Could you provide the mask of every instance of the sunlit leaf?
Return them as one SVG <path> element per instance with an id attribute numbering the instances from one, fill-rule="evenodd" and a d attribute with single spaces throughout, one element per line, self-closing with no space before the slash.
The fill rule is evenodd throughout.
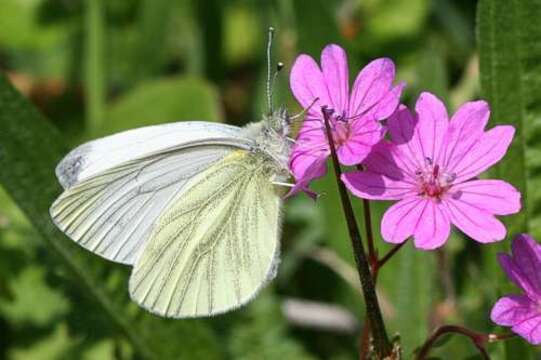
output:
<path id="1" fill-rule="evenodd" d="M 27 267 L 17 276 L 12 278 L 9 284 L 10 301 L 0 299 L 0 310 L 10 322 L 21 325 L 21 324 L 30 323 L 37 326 L 42 326 L 64 314 L 69 310 L 69 304 L 67 299 L 58 291 L 51 288 L 45 281 L 43 268 L 35 266 L 31 267 Z"/>
<path id="2" fill-rule="evenodd" d="M 361 8 L 366 12 L 365 16 L 368 30 L 372 35 L 377 37 L 380 41 L 391 40 L 398 37 L 411 36 L 420 31 L 427 16 L 430 2 L 426 0 L 413 0 L 409 1 L 393 0 L 372 0 L 361 2 Z"/>
<path id="3" fill-rule="evenodd" d="M 66 358 L 71 348 L 75 345 L 77 341 L 71 338 L 68 332 L 67 326 L 64 324 L 58 324 L 53 332 L 41 340 L 28 347 L 18 349 L 14 349 L 9 352 L 9 358 L 15 360 L 25 360 L 29 359 L 36 360 L 45 360 Z"/>

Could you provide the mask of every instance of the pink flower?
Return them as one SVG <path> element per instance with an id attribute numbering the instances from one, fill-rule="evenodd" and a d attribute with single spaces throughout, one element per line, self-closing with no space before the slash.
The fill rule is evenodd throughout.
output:
<path id="1" fill-rule="evenodd" d="M 523 290 L 524 295 L 508 295 L 499 299 L 492 309 L 491 314 L 492 321 L 501 326 L 510 326 L 512 331 L 524 338 L 530 343 L 534 345 L 541 345 L 541 245 L 527 234 L 522 234 L 515 237 L 512 244 L 512 256 L 505 254 L 499 254 L 498 259 L 501 266 L 508 276 L 517 286 Z"/>
<path id="2" fill-rule="evenodd" d="M 367 156 L 372 146 L 380 141 L 384 133 L 382 125 L 377 121 L 387 118 L 396 110 L 404 84 L 393 86 L 395 71 L 393 62 L 388 58 L 377 59 L 368 64 L 358 75 L 350 94 L 349 87 L 349 72 L 345 51 L 337 45 L 331 44 L 324 48 L 321 55 L 321 70 L 313 58 L 307 55 L 299 55 L 291 69 L 290 84 L 294 95 L 303 108 L 309 108 L 306 118 L 297 138 L 290 159 L 290 168 L 297 182 L 290 195 L 302 190 L 306 190 L 311 180 L 326 175 L 326 159 L 330 153 L 323 122 L 321 109 L 324 105 L 333 110 L 333 115 L 330 121 L 339 160 L 343 165 L 354 165 L 359 163 Z"/>
<path id="3" fill-rule="evenodd" d="M 498 180 L 482 180 L 475 178 L 497 162 L 505 155 L 514 135 L 514 127 L 501 125 L 484 132 L 490 113 L 488 104 L 482 100 L 463 104 L 449 121 L 444 104 L 431 93 L 422 93 L 417 101 L 414 116 L 403 104 L 387 123 L 392 141 L 384 140 L 375 146 L 365 161 L 367 171 L 359 171 L 343 174 L 343 180 L 350 191 L 360 198 L 383 200 L 401 200 L 389 208 L 383 216 L 381 228 L 384 240 L 391 243 L 402 243 L 412 236 L 416 247 L 422 249 L 433 249 L 442 246 L 449 237 L 451 223 L 477 242 L 486 243 L 502 240 L 506 234 L 505 226 L 493 215 L 508 215 L 520 211 L 520 193 L 508 183 Z"/>

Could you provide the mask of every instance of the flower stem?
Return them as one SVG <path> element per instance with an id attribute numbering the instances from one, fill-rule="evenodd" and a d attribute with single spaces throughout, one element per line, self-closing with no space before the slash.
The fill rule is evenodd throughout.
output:
<path id="1" fill-rule="evenodd" d="M 370 207 L 370 202 L 366 199 L 362 199 L 364 214 L 364 218 L 367 237 L 368 251 L 368 257 L 372 270 L 377 266 L 377 255 L 376 250 L 374 244 L 374 240 L 372 228 L 371 212 Z"/>
<path id="2" fill-rule="evenodd" d="M 381 359 L 390 354 L 391 350 L 391 346 L 388 339 L 377 297 L 367 258 L 363 246 L 361 237 L 350 200 L 345 187 L 341 180 L 341 171 L 336 152 L 330 126 L 329 119 L 333 111 L 324 106 L 322 110 L 325 126 L 327 139 L 329 143 L 332 161 L 342 206 L 345 217 L 352 246 L 366 306 L 367 313 L 374 340 L 374 349 L 377 357 Z"/>
<path id="3" fill-rule="evenodd" d="M 404 241 L 404 242 L 397 244 L 390 250 L 382 258 L 378 260 L 377 267 L 378 271 L 382 266 L 384 266 L 387 261 L 393 256 L 394 256 L 396 252 L 401 249 L 402 246 L 406 244 L 407 241 Z"/>
<path id="4" fill-rule="evenodd" d="M 478 332 L 456 325 L 445 325 L 440 327 L 428 338 L 419 351 L 416 358 L 418 360 L 425 360 L 431 348 L 438 339 L 440 337 L 449 333 L 457 333 L 465 336 L 469 338 L 480 353 L 482 359 L 491 360 L 485 347 L 485 344 L 508 339 L 515 336 L 515 334 L 489 334 Z"/>

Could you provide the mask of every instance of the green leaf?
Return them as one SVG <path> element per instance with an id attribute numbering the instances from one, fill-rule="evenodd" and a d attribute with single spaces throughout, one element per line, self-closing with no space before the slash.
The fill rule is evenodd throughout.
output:
<path id="1" fill-rule="evenodd" d="M 335 42 L 340 39 L 337 22 L 334 16 L 337 13 L 339 4 L 337 0 L 314 0 L 309 2 L 309 5 L 306 1 L 298 0 L 292 1 L 296 20 L 298 36 L 298 49 L 303 53 L 307 53 L 313 56 L 317 59 L 324 46 L 331 42 Z"/>
<path id="2" fill-rule="evenodd" d="M 115 346 L 112 340 L 104 340 L 92 346 L 89 350 L 85 351 L 82 355 L 82 360 L 92 360 L 96 359 L 107 360 L 115 360 L 114 351 Z"/>
<path id="3" fill-rule="evenodd" d="M 85 21 L 85 65 L 86 109 L 86 126 L 90 133 L 95 134 L 104 120 L 106 89 L 106 82 L 104 76 L 105 72 L 104 43 L 105 24 L 103 0 L 86 0 Z"/>
<path id="4" fill-rule="evenodd" d="M 217 91 L 208 83 L 198 78 L 192 77 L 175 77 L 171 78 L 142 82 L 135 88 L 114 102 L 107 111 L 107 120 L 99 134 L 109 134 L 121 130 L 143 126 L 183 120 L 221 121 L 222 117 Z"/>
<path id="5" fill-rule="evenodd" d="M 388 295 L 394 309 L 394 315 L 389 322 L 389 328 L 392 333 L 398 332 L 400 336 L 400 341 L 405 358 L 409 358 L 415 348 L 424 343 L 428 334 L 428 326 L 430 310 L 430 306 L 434 299 L 435 288 L 433 279 L 434 269 L 434 253 L 415 249 L 411 240 L 381 269 L 381 279 L 380 284 L 388 291 Z"/>
<path id="6" fill-rule="evenodd" d="M 9 354 L 9 358 L 15 360 L 24 360 L 28 359 L 37 360 L 45 360 L 66 358 L 71 348 L 73 348 L 76 344 L 76 339 L 70 338 L 66 324 L 59 324 L 52 333 L 45 338 L 29 347 L 11 350 Z"/>
<path id="7" fill-rule="evenodd" d="M 50 249 L 54 251 L 75 281 L 83 287 L 101 306 L 110 319 L 128 338 L 134 347 L 142 356 L 151 357 L 150 351 L 133 328 L 129 319 L 105 293 L 98 279 L 94 278 L 86 272 L 87 267 L 79 252 L 75 251 L 76 246 L 55 227 L 50 219 L 48 209 L 60 190 L 54 175 L 55 165 L 66 151 L 62 145 L 63 141 L 59 135 L 35 109 L 12 87 L 4 76 L 0 74 L 0 146 L 0 183 L 18 205 L 45 241 Z"/>
<path id="8" fill-rule="evenodd" d="M 426 0 L 412 0 L 408 1 L 396 0 L 370 0 L 368 1 L 362 1 L 361 5 L 366 13 L 367 22 L 367 26 L 372 35 L 381 41 L 396 39 L 397 37 L 410 36 L 414 35 L 420 31 L 429 12 L 429 2 Z"/>
<path id="9" fill-rule="evenodd" d="M 49 287 L 45 281 L 43 268 L 35 266 L 28 266 L 16 277 L 12 278 L 9 284 L 9 290 L 12 298 L 9 302 L 0 298 L 0 310 L 9 321 L 17 324 L 28 323 L 39 326 L 44 326 L 52 320 L 66 313 L 69 309 L 69 304 L 63 294 Z M 39 306 L 34 305 L 39 304 Z"/>
<path id="10" fill-rule="evenodd" d="M 66 40 L 66 28 L 62 26 L 44 26 L 38 22 L 40 6 L 45 2 L 42 0 L 29 0 L 25 1 L 15 0 L 2 0 L 0 3 L 0 14 L 2 14 L 2 22 L 0 28 L 0 42 L 4 47 L 28 50 L 38 50 L 53 46 L 57 46 L 61 43 Z"/>
<path id="11" fill-rule="evenodd" d="M 136 61 L 138 68 L 138 76 L 142 78 L 153 75 L 158 72 L 164 64 L 167 46 L 165 47 L 167 31 L 170 25 L 171 3 L 169 0 L 142 0 L 139 9 L 139 36 L 138 38 L 139 42 L 137 56 L 138 59 L 146 59 L 143 61 Z"/>
<path id="12" fill-rule="evenodd" d="M 535 100 L 539 101 L 541 95 L 534 90 L 541 84 L 541 76 L 525 65 L 532 66 L 535 59 L 541 60 L 541 49 L 538 44 L 541 39 L 541 30 L 534 19 L 535 9 L 531 5 L 538 2 L 537 13 L 541 12 L 540 1 L 507 1 L 483 0 L 479 2 L 478 17 L 478 28 L 482 93 L 489 102 L 492 110 L 491 124 L 512 124 L 516 129 L 514 141 L 503 161 L 499 163 L 494 172 L 500 178 L 504 179 L 519 188 L 525 200 L 523 210 L 520 214 L 505 218 L 511 234 L 521 231 L 538 230 L 534 235 L 541 235 L 541 228 L 531 226 L 535 218 L 535 193 L 528 183 L 534 181 L 535 177 L 528 178 L 530 168 L 534 165 L 528 157 L 529 151 L 533 151 L 528 141 L 536 141 L 529 133 L 539 127 L 541 108 L 535 106 Z M 526 9 L 528 14 L 522 14 Z"/>
<path id="13" fill-rule="evenodd" d="M 90 314 L 95 318 L 104 317 L 125 336 L 139 357 L 144 358 L 173 358 L 189 354 L 197 354 L 193 358 L 218 358 L 220 351 L 214 334 L 204 321 L 175 321 L 158 318 L 138 309 L 136 305 L 118 301 L 127 298 L 127 285 L 122 290 L 122 295 L 111 295 L 103 281 L 103 275 L 98 278 L 92 270 L 97 263 L 91 264 L 91 260 L 102 264 L 103 260 L 90 254 L 65 237 L 52 223 L 47 209 L 61 191 L 54 175 L 54 169 L 59 160 L 67 151 L 62 145 L 63 139 L 33 107 L 12 87 L 4 76 L 0 75 L 0 146 L 0 183 L 20 208 L 47 244 L 47 248 L 54 252 L 78 288 L 84 290 L 84 294 L 94 300 L 103 309 L 97 314 Z M 185 339 L 181 344 L 177 340 L 179 335 L 185 334 Z M 81 317 L 87 314 L 76 314 Z"/>
<path id="14" fill-rule="evenodd" d="M 490 103 L 492 110 L 491 124 L 512 124 L 517 131 L 512 145 L 505 158 L 494 171 L 496 175 L 518 187 L 523 197 L 523 208 L 522 213 L 506 218 L 506 222 L 510 236 L 520 232 L 530 232 L 536 239 L 541 239 L 541 194 L 539 190 L 541 183 L 541 159 L 539 151 L 541 143 L 541 30 L 538 21 L 541 15 L 541 1 L 537 0 L 480 0 L 478 10 L 478 33 L 481 83 L 483 95 Z M 485 255 L 484 273 L 491 282 L 497 284 L 505 284 L 502 272 L 498 267 L 495 256 L 496 252 L 508 249 L 510 241 L 493 245 Z M 513 354 L 528 351 L 524 342 L 510 343 L 506 344 L 506 351 Z M 492 303 L 496 301 L 494 296 Z"/>
<path id="15" fill-rule="evenodd" d="M 236 326 L 231 329 L 231 338 L 229 342 L 231 349 L 232 358 L 245 360 L 266 359 L 287 359 L 310 360 L 314 358 L 306 352 L 301 345 L 288 335 L 287 330 L 287 324 L 280 309 L 280 305 L 275 297 L 267 289 L 261 293 L 253 303 L 249 304 L 247 308 L 244 312 L 244 319 Z"/>
<path id="16" fill-rule="evenodd" d="M 259 12 L 255 9 L 241 4 L 235 5 L 226 8 L 224 19 L 224 44 L 225 58 L 228 64 L 237 65 L 241 65 L 249 61 L 257 60 L 263 52 L 264 36 L 264 27 L 258 17 Z M 254 29 L 261 29 L 255 32 Z"/>

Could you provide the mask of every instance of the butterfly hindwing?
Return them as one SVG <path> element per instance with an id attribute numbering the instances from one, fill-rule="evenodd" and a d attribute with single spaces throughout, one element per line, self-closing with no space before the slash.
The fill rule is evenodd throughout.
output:
<path id="1" fill-rule="evenodd" d="M 262 159 L 249 151 L 237 150 L 191 179 L 158 218 L 143 252 L 135 264 L 130 280 L 130 294 L 135 301 L 148 310 L 159 315 L 178 318 L 215 315 L 237 307 L 252 299 L 259 289 L 274 276 L 278 252 L 280 197 L 270 179 L 269 171 Z"/>

